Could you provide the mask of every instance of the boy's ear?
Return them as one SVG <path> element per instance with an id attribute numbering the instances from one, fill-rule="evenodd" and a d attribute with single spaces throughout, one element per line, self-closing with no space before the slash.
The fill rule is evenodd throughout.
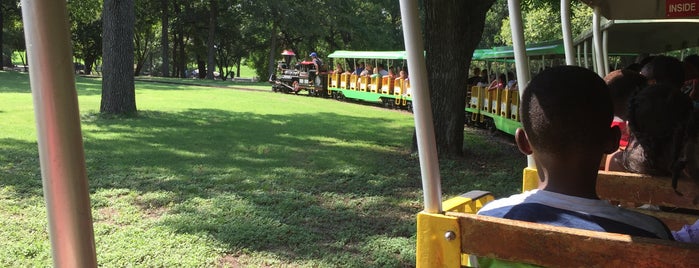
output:
<path id="1" fill-rule="evenodd" d="M 526 133 L 522 128 L 517 128 L 515 135 L 515 139 L 518 147 L 520 151 L 526 155 L 531 155 L 532 151 L 531 146 Z"/>
<path id="2" fill-rule="evenodd" d="M 605 143 L 604 146 L 604 153 L 609 154 L 611 154 L 618 150 L 619 146 L 619 142 L 621 137 L 621 132 L 619 127 L 618 126 L 614 126 L 609 129 L 609 137 Z"/>

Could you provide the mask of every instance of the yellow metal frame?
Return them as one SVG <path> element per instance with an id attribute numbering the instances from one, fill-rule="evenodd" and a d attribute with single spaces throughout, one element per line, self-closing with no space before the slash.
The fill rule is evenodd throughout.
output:
<path id="1" fill-rule="evenodd" d="M 423 211 L 417 215 L 417 236 L 416 267 L 452 267 L 456 268 L 469 265 L 469 255 L 461 253 L 461 233 L 458 218 L 437 213 L 427 213 Z M 445 201 L 441 204 L 445 211 L 469 213 L 474 214 L 487 203 L 495 199 L 489 192 L 481 191 L 472 191 L 462 195 Z"/>
<path id="2" fill-rule="evenodd" d="M 429 213 L 422 211 L 417 216 L 417 232 L 416 267 L 434 267 L 459 268 L 465 266 L 470 266 L 470 256 L 461 252 L 461 232 L 458 219 L 457 217 L 449 216 L 439 213 Z M 444 211 L 474 214 L 486 204 L 495 199 L 493 195 L 485 191 L 472 191 L 460 196 L 454 197 L 442 202 L 442 207 Z M 526 191 L 538 188 L 538 174 L 535 168 L 526 168 L 523 170 L 522 191 Z"/>
<path id="3" fill-rule="evenodd" d="M 522 190 L 523 192 L 535 189 L 539 188 L 538 187 L 539 179 L 538 174 L 536 169 L 528 167 L 524 169 L 523 173 L 522 186 Z"/>

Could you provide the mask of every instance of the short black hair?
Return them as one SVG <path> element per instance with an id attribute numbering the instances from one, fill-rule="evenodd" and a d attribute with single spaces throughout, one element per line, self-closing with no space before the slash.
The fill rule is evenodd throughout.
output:
<path id="1" fill-rule="evenodd" d="M 613 115 L 612 103 L 608 88 L 603 80 L 595 73 L 585 68 L 574 66 L 560 66 L 546 69 L 532 79 L 523 92 L 520 110 L 522 125 L 532 146 L 541 151 L 549 153 L 570 153 L 585 152 L 594 145 L 602 145 L 610 127 Z"/>
<path id="2" fill-rule="evenodd" d="M 677 58 L 661 55 L 652 57 L 654 58 L 641 69 L 641 74 L 649 80 L 654 80 L 658 83 L 664 83 L 674 87 L 677 89 L 681 88 L 685 81 L 685 72 L 683 64 Z"/>

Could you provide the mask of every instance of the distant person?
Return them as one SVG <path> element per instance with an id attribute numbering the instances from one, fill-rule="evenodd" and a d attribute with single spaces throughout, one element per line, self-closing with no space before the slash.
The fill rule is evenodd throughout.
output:
<path id="1" fill-rule="evenodd" d="M 312 52 L 309 56 L 313 59 L 312 60 L 315 69 L 318 74 L 322 71 L 323 66 L 323 62 L 322 61 L 318 56 L 316 52 Z"/>
<path id="2" fill-rule="evenodd" d="M 333 72 L 333 73 L 337 74 L 341 74 L 345 72 L 340 63 L 337 63 L 335 68 Z"/>
<path id="3" fill-rule="evenodd" d="M 359 66 L 355 69 L 354 74 L 359 76 L 365 69 L 365 65 L 364 62 L 361 62 L 357 65 Z"/>
<path id="4" fill-rule="evenodd" d="M 683 64 L 676 58 L 668 56 L 659 55 L 654 57 L 647 64 L 643 66 L 640 73 L 647 79 L 647 84 L 652 85 L 658 83 L 662 83 L 670 85 L 673 89 L 680 90 L 685 81 L 685 72 Z"/>
<path id="5" fill-rule="evenodd" d="M 388 75 L 388 71 L 386 70 L 384 65 L 382 64 L 378 64 L 377 69 L 377 73 L 381 76 L 386 76 Z"/>
<path id="6" fill-rule="evenodd" d="M 517 80 L 516 75 L 512 72 L 508 72 L 508 80 L 505 89 L 510 90 L 518 90 Z"/>
<path id="7" fill-rule="evenodd" d="M 472 76 L 468 78 L 467 82 L 469 86 L 476 86 L 481 80 L 481 69 L 477 67 L 475 67 L 474 69 L 473 67 L 473 72 Z"/>
<path id="8" fill-rule="evenodd" d="M 506 79 L 505 74 L 499 74 L 496 79 L 491 82 L 487 89 L 489 91 L 490 91 L 498 89 L 504 89 L 506 85 Z"/>
<path id="9" fill-rule="evenodd" d="M 613 113 L 613 106 L 608 89 L 603 80 L 595 73 L 582 67 L 572 66 L 558 66 L 546 70 L 534 77 L 524 90 L 520 106 L 522 128 L 516 130 L 515 139 L 520 151 L 533 157 L 536 163 L 540 180 L 538 189 L 532 190 L 488 203 L 477 214 L 582 229 L 662 239 L 672 239 L 672 235 L 664 223 L 653 217 L 616 206 L 598 198 L 596 191 L 596 184 L 598 168 L 602 155 L 614 152 L 618 148 L 619 130 L 615 127 L 610 127 Z"/>
<path id="10" fill-rule="evenodd" d="M 482 69 L 481 72 L 481 76 L 480 74 L 481 79 L 480 80 L 476 85 L 480 87 L 485 87 L 490 85 L 489 76 L 487 69 Z"/>

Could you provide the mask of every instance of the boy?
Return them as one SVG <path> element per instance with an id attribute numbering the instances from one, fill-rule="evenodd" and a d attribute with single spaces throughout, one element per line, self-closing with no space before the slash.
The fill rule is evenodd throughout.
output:
<path id="1" fill-rule="evenodd" d="M 515 195 L 489 203 L 479 211 L 480 215 L 492 216 L 596 231 L 610 232 L 655 238 L 671 239 L 671 233 L 662 222 L 655 218 L 611 205 L 607 202 L 599 199 L 596 194 L 596 179 L 601 156 L 614 152 L 618 147 L 620 133 L 618 127 L 610 127 L 613 114 L 612 102 L 609 91 L 604 81 L 596 74 L 584 68 L 572 66 L 560 66 L 545 70 L 533 79 L 523 93 L 520 109 L 522 127 L 516 131 L 515 139 L 520 150 L 535 159 L 540 180 L 538 189 Z"/>

